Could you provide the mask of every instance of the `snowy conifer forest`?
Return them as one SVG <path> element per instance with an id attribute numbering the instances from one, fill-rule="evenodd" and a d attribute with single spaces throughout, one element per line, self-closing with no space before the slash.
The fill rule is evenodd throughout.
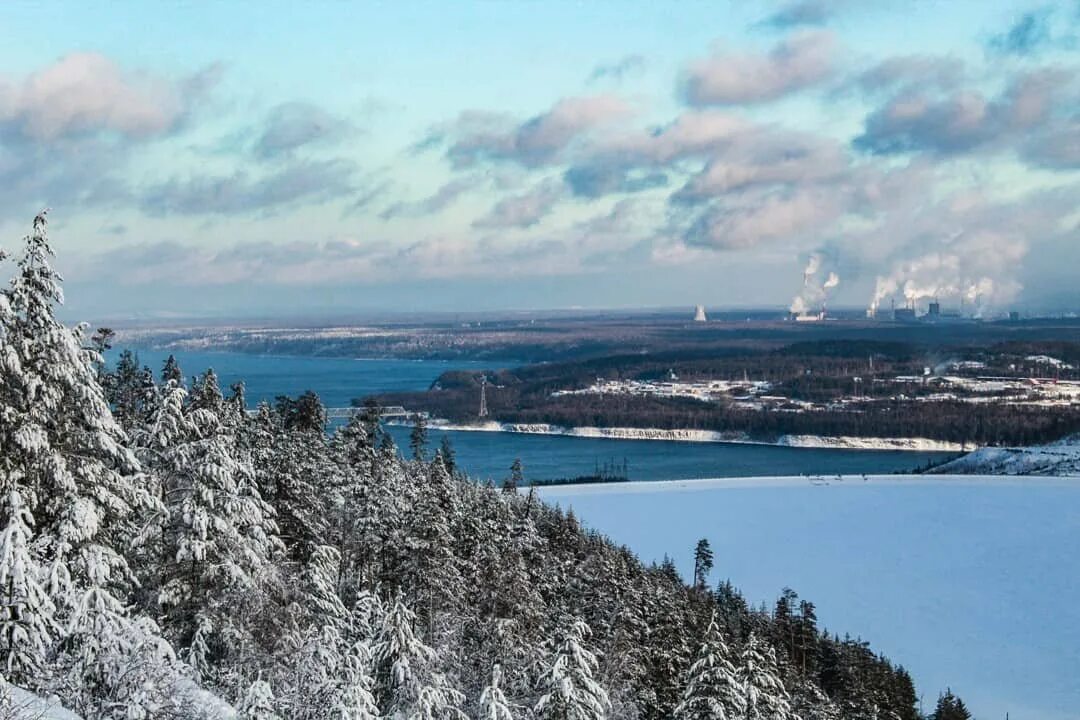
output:
<path id="1" fill-rule="evenodd" d="M 330 434 L 322 406 L 313 394 L 248 411 L 242 385 L 222 389 L 211 369 L 139 368 L 128 353 L 112 371 L 101 358 L 108 336 L 62 325 L 54 315 L 63 295 L 41 214 L 20 251 L 3 262 L 13 277 L 0 294 L 0 669 L 5 682 L 0 717 L 13 717 L 14 698 L 24 690 L 58 701 L 83 718 L 220 718 L 320 720 L 657 720 L 918 719 L 918 699 L 909 674 L 865 644 L 818 628 L 813 604 L 787 590 L 771 609 L 751 607 L 729 583 L 715 583 L 710 550 L 701 547 L 693 585 L 686 584 L 671 563 L 651 566 L 523 490 L 471 484 L 456 466 L 450 446 L 433 452 L 419 436 L 407 460 L 381 428 L 374 408 Z"/>

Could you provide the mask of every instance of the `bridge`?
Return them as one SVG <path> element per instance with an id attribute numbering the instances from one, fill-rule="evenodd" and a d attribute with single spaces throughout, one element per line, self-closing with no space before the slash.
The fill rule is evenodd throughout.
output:
<path id="1" fill-rule="evenodd" d="M 420 417 L 428 418 L 428 412 L 415 412 L 406 410 L 403 406 L 385 406 L 379 408 L 380 418 L 384 420 L 410 420 Z M 337 408 L 326 408 L 326 415 L 328 420 L 347 420 L 365 412 L 365 407 L 339 407 Z"/>

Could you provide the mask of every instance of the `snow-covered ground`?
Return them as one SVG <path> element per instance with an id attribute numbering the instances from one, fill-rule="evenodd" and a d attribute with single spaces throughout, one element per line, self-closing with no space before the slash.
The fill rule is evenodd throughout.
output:
<path id="1" fill-rule="evenodd" d="M 684 574 L 690 574 L 694 544 L 702 537 L 709 537 L 717 559 L 713 581 L 730 578 L 752 603 L 772 603 L 785 585 L 816 604 L 822 628 L 861 636 L 912 672 L 929 712 L 939 691 L 951 685 L 977 716 L 1075 720 L 1080 702 L 1076 648 L 1080 646 L 1080 575 L 1071 569 L 1080 551 L 1080 478 L 1042 477 L 884 475 L 832 477 L 782 477 L 547 487 L 538 491 L 545 500 L 572 507 L 582 522 L 629 546 L 648 563 L 670 555 Z"/>
<path id="2" fill-rule="evenodd" d="M 7 720 L 81 720 L 80 716 L 62 707 L 59 700 L 43 698 L 18 687 L 8 685 L 0 691 L 0 718 Z"/>
<path id="3" fill-rule="evenodd" d="M 813 435 L 783 435 L 774 443 L 751 440 L 745 433 L 686 429 L 639 428 L 615 427 L 568 427 L 539 423 L 532 424 L 489 422 L 458 424 L 433 419 L 430 424 L 431 429 L 457 431 L 498 432 L 566 436 L 590 438 L 699 442 L 717 442 L 774 445 L 789 447 L 880 450 L 907 450 L 927 452 L 955 452 L 963 449 L 960 444 L 924 438 L 868 438 L 849 436 L 826 437 Z"/>
<path id="4" fill-rule="evenodd" d="M 1008 475 L 1080 476 L 1080 437 L 1076 436 L 1045 445 L 1017 448 L 983 448 L 936 468 L 933 472 L 946 474 L 950 473 Z"/>

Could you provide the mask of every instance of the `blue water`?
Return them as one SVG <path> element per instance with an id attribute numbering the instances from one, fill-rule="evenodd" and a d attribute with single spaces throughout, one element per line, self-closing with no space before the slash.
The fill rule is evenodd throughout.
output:
<path id="1" fill-rule="evenodd" d="M 817 487 L 759 487 L 637 494 L 612 487 L 600 495 L 575 495 L 572 488 L 545 488 L 544 498 L 571 507 L 584 523 L 627 545 L 647 562 L 672 556 L 685 576 L 691 573 L 693 548 L 699 537 L 709 538 L 716 556 L 713 580 L 728 578 L 754 603 L 773 604 L 782 587 L 789 586 L 816 604 L 821 625 L 832 631 L 860 636 L 910 670 L 930 712 L 939 691 L 950 685 L 964 699 L 976 717 L 1052 720 L 1080 717 L 1080 575 L 1075 566 L 1080 549 L 1080 480 L 1033 480 L 1004 484 L 972 485 L 942 480 L 939 484 L 891 485 L 848 483 Z"/>
<path id="2" fill-rule="evenodd" d="M 911 470 L 950 455 L 939 453 L 788 448 L 731 444 L 619 440 L 479 432 L 431 431 L 431 446 L 436 448 L 443 434 L 449 435 L 460 466 L 477 480 L 505 479 L 515 458 L 521 458 L 527 479 L 564 478 L 590 474 L 605 463 L 626 464 L 630 479 L 648 480 L 769 475 L 885 473 Z M 310 389 L 316 391 L 328 407 L 347 407 L 352 399 L 379 392 L 424 390 L 446 370 L 492 368 L 491 362 L 450 361 L 366 360 L 336 358 L 268 356 L 221 352 L 179 352 L 174 354 L 188 377 L 213 367 L 224 389 L 237 380 L 244 380 L 249 405 L 284 394 L 294 396 Z M 139 362 L 159 372 L 169 353 L 140 350 Z M 407 447 L 409 428 L 391 427 L 390 432 L 400 447 Z"/>

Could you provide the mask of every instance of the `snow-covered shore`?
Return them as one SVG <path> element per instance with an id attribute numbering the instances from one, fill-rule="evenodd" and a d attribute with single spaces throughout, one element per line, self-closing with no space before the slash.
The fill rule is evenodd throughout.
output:
<path id="1" fill-rule="evenodd" d="M 1007 448 L 989 447 L 980 449 L 935 468 L 932 472 L 944 474 L 972 474 L 1056 476 L 1080 476 L 1080 437 L 1073 436 L 1050 444 L 1026 447 L 1011 447 Z"/>
<path id="2" fill-rule="evenodd" d="M 873 438 L 849 436 L 828 437 L 812 435 L 783 435 L 774 442 L 754 440 L 744 433 L 686 429 L 639 428 L 621 427 L 566 427 L 548 424 L 503 423 L 492 421 L 476 423 L 453 423 L 434 419 L 430 424 L 432 429 L 475 432 L 499 432 L 611 439 L 692 442 L 711 442 L 768 445 L 802 448 L 824 448 L 870 450 L 889 450 L 958 452 L 964 450 L 960 444 L 924 438 Z"/>
<path id="3" fill-rule="evenodd" d="M 710 478 L 662 481 L 636 481 L 537 486 L 536 491 L 541 497 L 553 500 L 563 497 L 604 494 L 642 494 L 703 491 L 723 489 L 803 487 L 917 486 L 948 485 L 965 486 L 1001 486 L 1036 483 L 1042 486 L 1077 486 L 1077 477 L 1045 477 L 1020 479 L 1014 476 L 986 474 L 977 475 L 969 474 L 944 475 L 889 474 L 885 475 L 837 475 L 740 477 L 734 478 Z M 519 491 L 528 492 L 528 486 L 523 486 Z"/>

